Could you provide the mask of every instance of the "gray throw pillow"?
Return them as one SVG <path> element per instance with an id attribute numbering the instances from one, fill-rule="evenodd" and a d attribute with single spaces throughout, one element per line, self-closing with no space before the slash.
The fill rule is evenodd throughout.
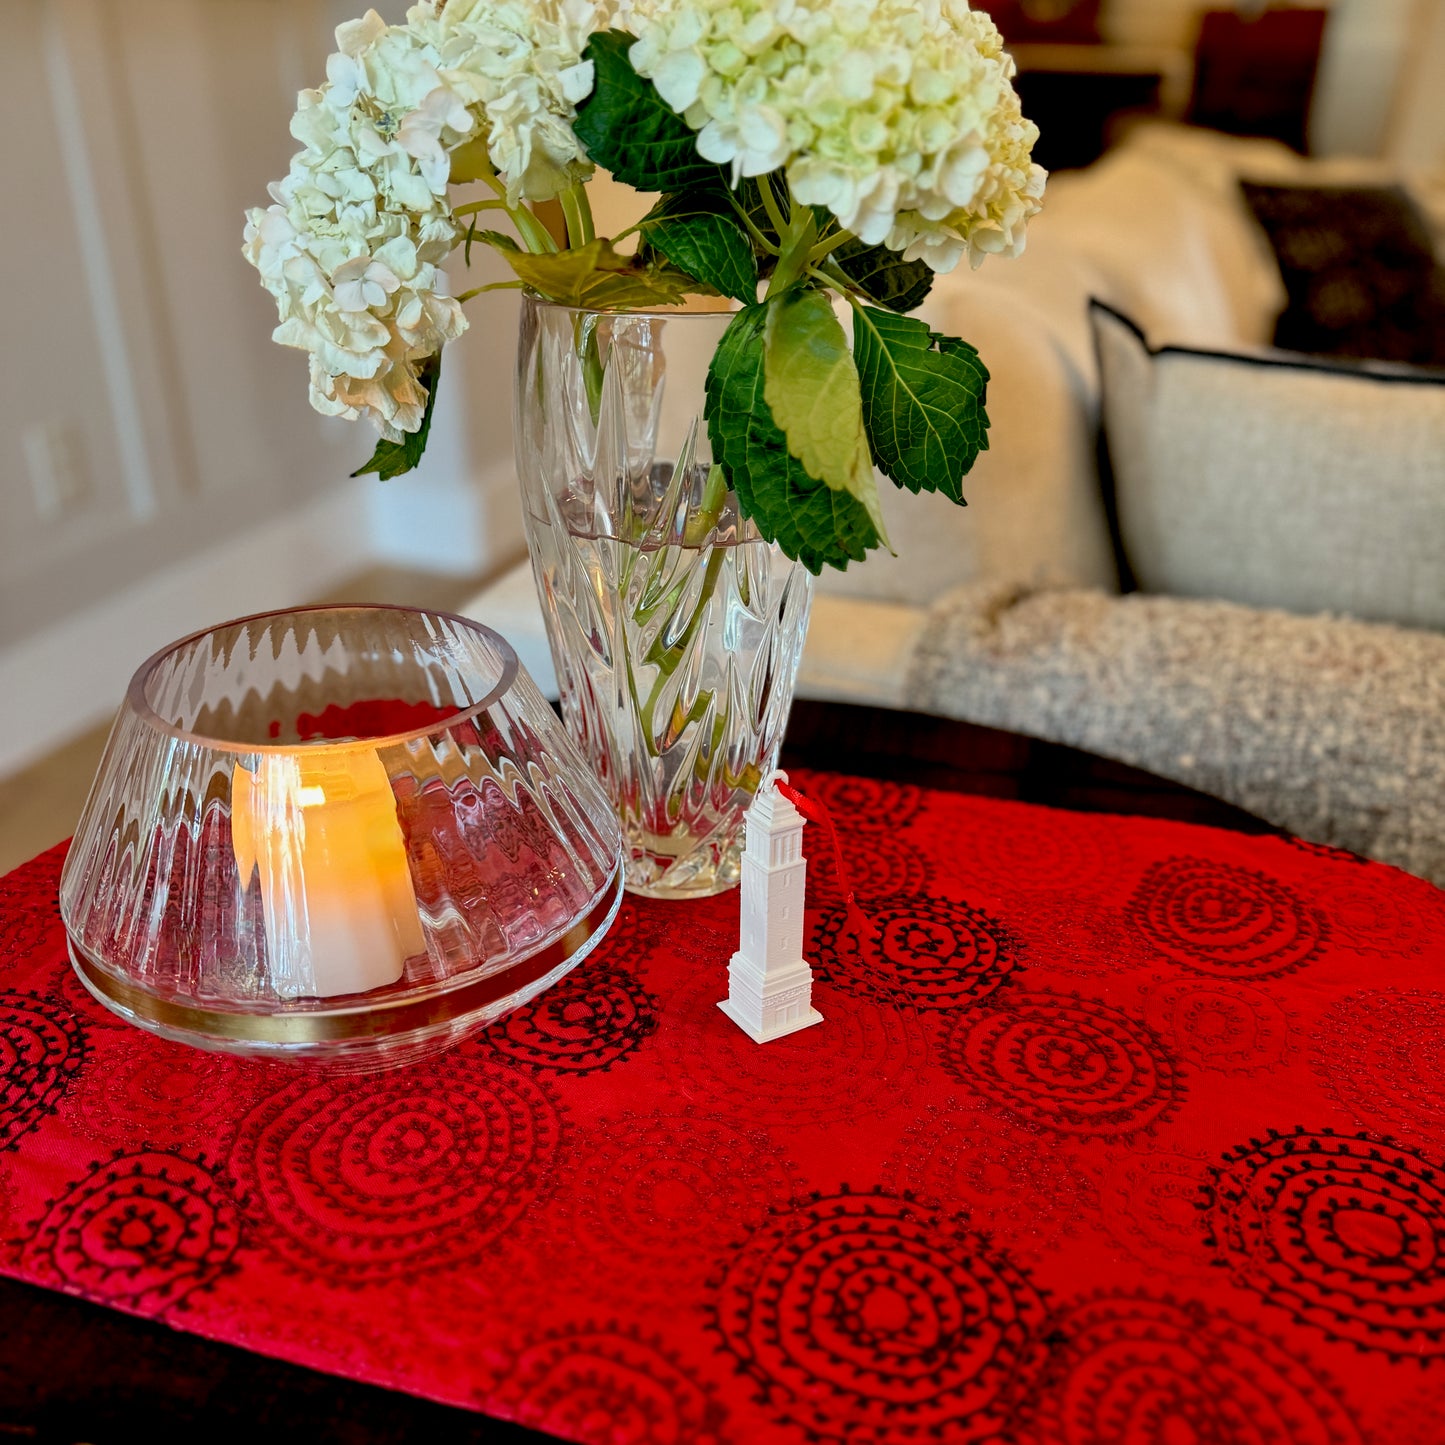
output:
<path id="1" fill-rule="evenodd" d="M 1119 535 L 1129 567 L 1142 591 L 1190 597 L 1211 597 L 1302 613 L 1339 612 L 1365 619 L 1445 630 L 1445 371 L 1329 363 L 1281 353 L 1230 354 L 1171 347 L 1152 349 L 1130 320 L 1095 301 L 1092 310 Z"/>

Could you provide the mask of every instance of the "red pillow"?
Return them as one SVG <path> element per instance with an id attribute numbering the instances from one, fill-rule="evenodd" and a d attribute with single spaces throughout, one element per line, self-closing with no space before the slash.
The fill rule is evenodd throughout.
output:
<path id="1" fill-rule="evenodd" d="M 1095 43 L 1099 40 L 1099 14 L 1102 0 L 976 0 L 974 8 L 988 10 L 1008 42 Z"/>

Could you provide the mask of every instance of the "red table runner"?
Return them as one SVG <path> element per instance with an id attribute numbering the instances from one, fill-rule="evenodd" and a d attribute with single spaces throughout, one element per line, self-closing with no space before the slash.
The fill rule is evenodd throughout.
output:
<path id="1" fill-rule="evenodd" d="M 54 902 L 61 849 L 0 880 L 0 1271 L 306 1365 L 523 1421 L 578 1442 L 1150 1442 L 1426 1442 L 1445 1438 L 1445 896 L 1419 879 L 1330 850 L 1179 824 L 1085 815 L 821 776 L 801 780 L 845 819 L 844 846 L 880 941 L 872 963 L 860 962 L 819 837 L 812 838 L 810 933 L 823 1025 L 759 1048 L 717 1010 L 739 920 L 737 894 L 685 905 L 628 900 L 603 949 L 537 1002 L 432 1063 L 358 1079 L 208 1055 L 142 1035 L 97 1008 L 70 973 Z"/>

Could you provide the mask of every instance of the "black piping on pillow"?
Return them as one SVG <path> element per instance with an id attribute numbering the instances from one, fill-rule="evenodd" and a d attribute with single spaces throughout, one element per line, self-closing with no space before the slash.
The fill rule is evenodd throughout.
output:
<path id="1" fill-rule="evenodd" d="M 1235 364 L 1323 373 L 1390 384 L 1445 386 L 1445 366 L 1420 366 L 1402 363 L 1326 358 L 1283 350 L 1247 352 L 1235 352 L 1170 344 L 1159 346 L 1151 344 L 1144 331 L 1132 318 L 1098 298 L 1090 298 L 1090 312 L 1097 311 L 1110 317 L 1134 333 L 1150 356 L 1183 355 Z M 1098 361 L 1098 346 L 1095 338 L 1095 354 Z"/>

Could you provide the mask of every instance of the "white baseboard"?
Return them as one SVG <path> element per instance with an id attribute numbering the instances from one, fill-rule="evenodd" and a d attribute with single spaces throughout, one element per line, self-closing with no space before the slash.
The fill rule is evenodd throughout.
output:
<path id="1" fill-rule="evenodd" d="M 169 641 L 235 616 L 291 605 L 315 596 L 379 560 L 367 508 L 352 483 L 320 492 L 314 500 L 126 589 L 0 651 L 0 777 L 26 765 L 114 715 L 135 667 Z"/>

